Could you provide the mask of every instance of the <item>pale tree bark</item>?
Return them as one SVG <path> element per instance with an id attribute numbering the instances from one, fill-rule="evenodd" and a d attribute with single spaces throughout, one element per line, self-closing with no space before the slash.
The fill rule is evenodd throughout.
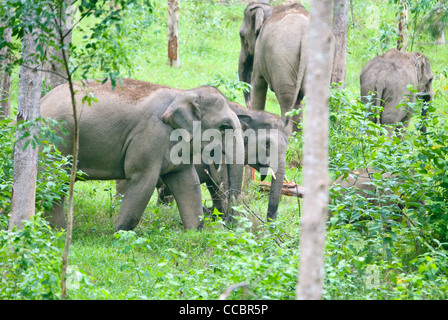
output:
<path id="1" fill-rule="evenodd" d="M 349 5 L 348 0 L 334 0 L 333 13 L 333 33 L 335 37 L 335 55 L 334 64 L 331 82 L 334 83 L 342 83 L 341 88 L 345 88 L 346 77 L 347 51 L 347 40 L 348 18 L 348 7 Z"/>
<path id="2" fill-rule="evenodd" d="M 7 48 L 5 47 L 0 50 L 0 56 L 3 58 L 0 61 L 0 118 L 6 118 L 11 116 L 10 103 L 11 78 L 11 74 L 4 69 L 8 62 L 8 55 Z M 11 42 L 11 29 L 7 28 L 3 35 L 4 39 L 8 42 Z"/>
<path id="3" fill-rule="evenodd" d="M 399 3 L 399 11 L 400 9 L 399 17 L 398 30 L 398 34 L 397 49 L 402 51 L 406 50 L 407 46 L 408 35 L 407 31 L 408 17 L 408 9 L 407 5 L 406 0 L 400 0 Z"/>
<path id="4" fill-rule="evenodd" d="M 317 300 L 322 298 L 324 270 L 324 255 L 326 231 L 326 221 L 328 213 L 327 207 L 329 199 L 328 191 L 329 187 L 328 162 L 329 96 L 329 84 L 332 68 L 330 55 L 332 43 L 331 29 L 330 25 L 332 8 L 332 0 L 313 0 L 310 15 L 310 25 L 308 35 L 308 62 L 306 82 L 307 102 L 306 100 L 304 127 L 304 148 L 303 173 L 305 193 L 303 198 L 304 208 L 301 224 L 299 272 L 296 298 L 302 300 Z"/>
<path id="5" fill-rule="evenodd" d="M 169 66 L 180 67 L 180 63 L 178 43 L 178 29 L 179 7 L 178 0 L 168 0 L 168 52 Z"/>
<path id="6" fill-rule="evenodd" d="M 37 147 L 33 147 L 30 142 L 37 133 L 37 129 L 34 125 L 29 128 L 21 130 L 17 129 L 15 146 L 14 151 L 14 171 L 11 202 L 11 217 L 9 223 L 9 230 L 16 226 L 22 229 L 24 220 L 29 220 L 35 213 L 35 201 L 38 155 Z M 32 34 L 26 30 L 22 42 L 22 58 L 23 62 L 19 71 L 19 80 L 18 99 L 17 122 L 18 124 L 24 121 L 31 121 L 39 117 L 40 113 L 41 83 L 42 85 L 41 72 L 37 70 L 38 64 L 33 56 L 36 52 L 37 44 L 37 32 L 35 29 Z M 29 137 L 22 139 L 24 134 L 29 134 Z M 26 144 L 30 144 L 25 149 Z"/>
<path id="7" fill-rule="evenodd" d="M 64 67 L 62 53 L 66 52 L 68 61 L 68 55 L 69 53 L 68 48 L 72 39 L 72 32 L 70 32 L 72 28 L 73 15 L 73 7 L 71 6 L 72 0 L 65 0 L 66 5 L 62 5 L 57 9 L 61 11 L 56 21 L 54 21 L 55 37 L 56 46 L 50 46 L 47 50 L 47 60 L 44 64 L 43 69 L 48 72 L 43 72 L 44 81 L 46 87 L 52 89 L 59 85 L 67 82 L 67 73 Z"/>
<path id="8" fill-rule="evenodd" d="M 436 43 L 438 45 L 444 45 L 445 43 L 445 35 L 443 26 L 442 25 L 438 38 L 437 36 Z"/>

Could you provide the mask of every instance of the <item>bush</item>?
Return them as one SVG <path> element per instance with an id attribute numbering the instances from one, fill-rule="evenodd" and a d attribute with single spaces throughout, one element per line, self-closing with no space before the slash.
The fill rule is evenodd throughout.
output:
<path id="1" fill-rule="evenodd" d="M 64 243 L 63 233 L 52 231 L 47 222 L 42 219 L 39 215 L 35 215 L 31 220 L 24 222 L 24 227 L 21 231 L 16 229 L 10 232 L 6 230 L 0 230 L 0 268 L 1 272 L 0 287 L 0 292 L 2 299 L 60 299 L 60 293 L 61 260 Z"/>
<path id="2" fill-rule="evenodd" d="M 33 121 L 28 121 L 17 124 L 10 119 L 0 119 L 0 135 L 2 139 L 0 142 L 0 210 L 9 212 L 12 188 L 14 163 L 13 157 L 14 153 L 15 131 L 21 127 L 29 128 L 32 126 L 36 127 L 38 134 L 27 141 L 31 142 L 25 147 L 39 148 L 38 175 L 36 189 L 36 206 L 37 210 L 47 209 L 51 208 L 53 201 L 60 200 L 61 195 L 65 194 L 68 189 L 66 185 L 70 179 L 68 170 L 71 165 L 71 158 L 62 156 L 60 152 L 56 147 L 60 142 L 60 138 L 56 134 L 55 127 L 62 129 L 57 122 L 50 120 L 37 119 Z M 28 135 L 21 138 L 28 138 Z"/>
<path id="3" fill-rule="evenodd" d="M 414 110 L 413 120 L 402 140 L 395 134 L 389 139 L 384 128 L 367 120 L 369 114 L 365 105 L 345 91 L 335 91 L 331 97 L 330 168 L 335 177 L 360 168 L 372 168 L 379 171 L 372 176 L 371 183 L 377 190 L 366 197 L 349 188 L 333 186 L 330 193 L 332 201 L 329 207 L 331 213 L 328 236 L 328 254 L 326 295 L 327 299 L 356 299 L 359 293 L 364 291 L 362 299 L 414 299 L 419 298 L 446 299 L 448 294 L 446 272 L 446 248 L 448 248 L 447 217 L 448 186 L 447 181 L 447 143 L 448 125 L 437 116 L 433 107 L 429 106 L 429 114 L 427 118 L 420 117 L 422 103 L 408 103 Z M 420 129 L 425 124 L 428 132 L 422 133 Z M 392 173 L 390 177 L 382 177 L 381 173 Z M 369 198 L 376 198 L 377 204 L 373 205 Z"/>

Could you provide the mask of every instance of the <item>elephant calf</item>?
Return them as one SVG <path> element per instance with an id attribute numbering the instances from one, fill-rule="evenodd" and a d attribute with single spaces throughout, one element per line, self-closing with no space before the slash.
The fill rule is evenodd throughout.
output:
<path id="1" fill-rule="evenodd" d="M 433 77 L 429 61 L 423 54 L 415 52 L 402 52 L 396 49 L 391 49 L 383 55 L 374 58 L 367 63 L 362 70 L 360 78 L 361 90 L 361 98 L 364 103 L 368 103 L 369 100 L 368 95 L 373 93 L 373 105 L 377 107 L 382 107 L 382 111 L 379 114 L 370 116 L 370 120 L 376 123 L 387 125 L 395 125 L 402 122 L 396 129 L 407 128 L 412 114 L 412 109 L 404 104 L 408 99 L 411 103 L 415 101 L 415 95 L 408 90 L 408 85 L 411 85 L 418 90 L 417 97 L 427 102 L 431 101 L 433 97 L 432 81 Z"/>
<path id="2" fill-rule="evenodd" d="M 218 89 L 208 86 L 187 90 L 176 89 L 136 80 L 125 79 L 113 90 L 109 82 L 103 85 L 95 81 L 89 81 L 87 87 L 75 84 L 79 121 L 79 169 L 86 174 L 82 178 L 89 180 L 125 180 L 125 192 L 116 223 L 116 230 L 131 230 L 137 226 L 160 177 L 170 188 L 176 200 L 183 224 L 185 228 L 197 228 L 200 224 L 200 216 L 202 212 L 202 203 L 199 179 L 192 161 L 178 161 L 171 152 L 174 146 L 178 145 L 178 141 L 172 141 L 171 136 L 175 129 L 181 129 L 186 133 L 189 149 L 195 151 L 191 145 L 198 140 L 202 151 L 202 134 L 210 128 L 223 134 L 225 128 L 241 132 L 241 126 L 237 117 L 230 107 L 227 100 Z M 74 123 L 68 84 L 62 84 L 41 99 L 41 112 L 43 117 L 62 121 L 69 135 L 64 137 L 65 143 L 59 147 L 64 155 L 72 154 Z M 55 205 L 50 215 L 51 222 L 58 227 L 65 227 L 65 220 L 62 205 Z M 232 167 L 236 177 L 241 176 L 244 168 L 243 159 Z M 93 95 L 97 101 L 90 106 L 82 100 L 87 95 Z M 236 144 L 244 148 L 242 135 L 235 135 Z M 242 177 L 232 188 L 241 191 Z M 195 122 L 200 123 L 201 127 L 195 126 Z M 186 159 L 191 160 L 192 155 Z"/>
<path id="3" fill-rule="evenodd" d="M 279 116 L 263 111 L 259 111 L 248 109 L 234 102 L 230 102 L 230 107 L 238 116 L 242 125 L 245 150 L 245 163 L 260 172 L 262 181 L 266 176 L 269 167 L 274 174 L 274 178 L 271 184 L 270 194 L 267 212 L 267 220 L 275 220 L 277 215 L 285 173 L 286 167 L 286 152 L 288 140 L 285 131 L 286 124 Z M 201 183 L 206 183 L 208 189 L 212 197 L 214 207 L 222 208 L 223 191 L 226 192 L 227 180 L 226 168 L 222 168 L 223 172 L 217 173 L 213 165 L 207 165 L 203 163 L 195 166 L 199 176 Z M 224 184 L 224 188 L 219 188 L 220 183 Z"/>

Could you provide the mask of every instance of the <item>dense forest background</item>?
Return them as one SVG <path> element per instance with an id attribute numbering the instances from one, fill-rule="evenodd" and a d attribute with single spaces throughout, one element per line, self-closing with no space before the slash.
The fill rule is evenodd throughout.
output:
<path id="1" fill-rule="evenodd" d="M 367 198 L 337 186 L 332 187 L 326 238 L 324 299 L 448 299 L 448 157 L 448 84 L 447 45 L 440 42 L 442 30 L 446 30 L 446 3 L 442 1 L 409 1 L 408 51 L 419 51 L 429 58 L 434 76 L 434 100 L 427 118 L 419 116 L 422 104 L 411 104 L 416 111 L 404 140 L 386 138 L 381 128 L 368 122 L 366 106 L 360 102 L 359 74 L 367 61 L 397 45 L 401 1 L 350 1 L 347 41 L 347 75 L 344 89 L 331 89 L 330 108 L 329 162 L 332 178 L 359 168 L 372 167 L 395 175 L 385 178 L 380 173 L 371 180 L 378 190 Z M 228 299 L 295 299 L 299 254 L 301 198 L 282 196 L 278 217 L 272 228 L 266 228 L 264 217 L 269 195 L 262 191 L 255 180 L 245 187 L 236 229 L 229 229 L 220 221 L 207 220 L 203 231 L 184 230 L 175 204 L 158 206 L 155 194 L 147 207 L 142 220 L 135 230 L 115 233 L 114 225 L 120 204 L 113 181 L 88 181 L 75 184 L 73 235 L 69 259 L 68 299 L 217 299 L 230 285 L 241 284 L 242 289 L 231 291 Z M 167 3 L 163 0 L 140 0 L 122 10 L 122 18 L 111 27 L 103 24 L 102 38 L 91 39 L 86 33 L 97 21 L 98 17 L 87 17 L 74 28 L 72 43 L 79 48 L 86 48 L 86 43 L 95 42 L 95 58 L 86 70 L 89 77 L 101 79 L 112 74 L 187 89 L 207 84 L 216 86 L 230 99 L 244 105 L 243 91 L 245 87 L 238 79 L 239 31 L 247 1 L 227 0 L 179 1 L 179 68 L 169 66 L 167 52 Z M 16 126 L 15 120 L 19 88 L 17 65 L 11 74 L 11 117 L 0 121 L 0 243 L 1 299 L 60 299 L 61 256 L 64 246 L 64 232 L 53 231 L 39 215 L 64 189 L 69 176 L 61 167 L 70 161 L 46 146 L 41 154 L 40 166 L 46 168 L 39 173 L 36 197 L 37 215 L 21 230 L 8 231 L 9 210 L 13 172 L 12 156 Z M 288 165 L 286 176 L 289 181 L 302 185 L 302 137 L 298 134 L 290 138 L 287 156 Z M 267 111 L 279 114 L 279 108 L 274 93 L 268 95 Z M 51 144 L 52 132 L 42 130 L 41 141 Z M 74 66 L 86 57 L 79 52 L 70 57 Z M 203 204 L 210 207 L 211 202 L 204 187 Z M 117 65 L 108 65 L 110 56 L 119 57 Z M 441 5 L 439 17 L 434 14 L 435 5 Z M 419 129 L 423 123 L 429 129 L 424 135 Z M 303 1 L 304 6 L 309 9 L 311 1 Z M 41 89 L 45 95 L 49 88 L 44 85 Z M 372 204 L 371 198 L 376 198 L 379 205 Z M 80 80 L 84 74 L 80 71 L 76 80 Z M 270 1 L 277 5 L 286 1 Z"/>

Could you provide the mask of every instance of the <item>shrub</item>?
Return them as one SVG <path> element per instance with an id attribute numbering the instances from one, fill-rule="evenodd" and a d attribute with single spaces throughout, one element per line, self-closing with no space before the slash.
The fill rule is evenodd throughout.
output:
<path id="1" fill-rule="evenodd" d="M 53 232 L 47 222 L 42 219 L 39 215 L 35 215 L 31 220 L 24 222 L 24 228 L 21 230 L 14 229 L 13 231 L 0 230 L 0 268 L 1 272 L 0 287 L 0 293 L 3 299 L 60 299 L 60 291 L 61 257 L 64 243 L 63 232 Z"/>
<path id="2" fill-rule="evenodd" d="M 37 135 L 28 140 L 31 142 L 25 147 L 39 148 L 38 173 L 36 191 L 36 206 L 37 210 L 48 209 L 52 206 L 53 201 L 59 200 L 66 191 L 66 185 L 69 180 L 69 173 L 67 170 L 71 165 L 71 161 L 70 157 L 62 156 L 60 152 L 56 147 L 60 141 L 60 137 L 57 136 L 55 128 L 60 125 L 54 121 L 39 119 L 23 122 L 16 124 L 10 118 L 0 119 L 0 136 L 2 137 L 0 151 L 0 211 L 9 212 L 12 188 L 14 162 L 13 158 L 15 137 L 16 130 L 21 127 L 29 127 L 33 126 L 37 128 Z M 22 139 L 28 137 L 24 136 Z"/>

